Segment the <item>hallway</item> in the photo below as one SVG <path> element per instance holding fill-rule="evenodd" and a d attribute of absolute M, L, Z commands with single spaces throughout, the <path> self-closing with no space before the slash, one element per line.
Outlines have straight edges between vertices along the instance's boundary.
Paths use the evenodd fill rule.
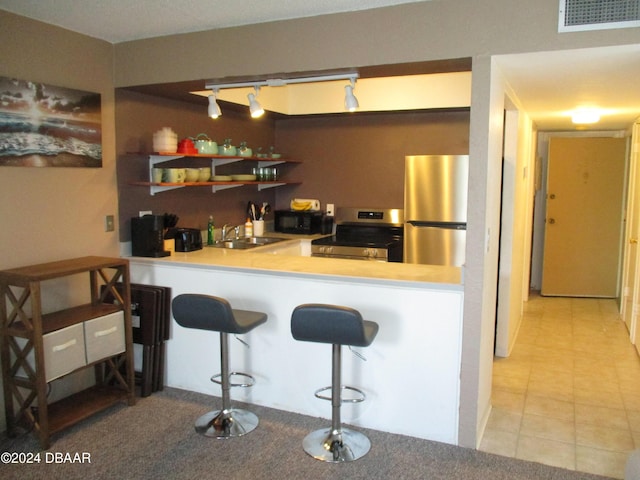
<path fill-rule="evenodd" d="M 625 462 L 630 451 L 640 447 L 640 359 L 629 339 L 626 327 L 620 319 L 615 300 L 606 299 L 544 297 L 532 295 L 526 304 L 523 321 L 512 355 L 508 358 L 496 358 L 494 362 L 492 400 L 492 411 L 480 447 L 482 451 L 615 478 L 623 478 Z"/>

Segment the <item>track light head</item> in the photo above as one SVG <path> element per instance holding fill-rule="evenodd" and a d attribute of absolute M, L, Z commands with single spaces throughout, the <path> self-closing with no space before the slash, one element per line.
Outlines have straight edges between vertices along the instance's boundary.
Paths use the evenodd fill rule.
<path fill-rule="evenodd" d="M 359 108 L 359 103 L 353 92 L 355 85 L 355 78 L 351 78 L 351 84 L 345 86 L 345 109 L 352 112 Z"/>
<path fill-rule="evenodd" d="M 208 116 L 213 119 L 217 119 L 218 117 L 222 115 L 221 109 L 217 103 L 216 99 L 217 95 L 217 90 L 214 90 L 212 94 L 208 96 L 209 103 L 208 108 Z"/>
<path fill-rule="evenodd" d="M 261 116 L 264 114 L 264 110 L 260 104 L 256 99 L 259 92 L 259 86 L 255 86 L 255 95 L 252 93 L 248 94 L 249 104 L 250 111 L 251 117 L 256 118 Z"/>

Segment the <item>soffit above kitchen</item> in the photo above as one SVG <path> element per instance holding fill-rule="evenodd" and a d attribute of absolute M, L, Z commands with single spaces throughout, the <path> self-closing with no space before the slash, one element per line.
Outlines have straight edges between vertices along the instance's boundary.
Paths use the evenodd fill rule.
<path fill-rule="evenodd" d="M 359 113 L 373 112 L 460 109 L 469 109 L 471 100 L 471 58 L 451 59 L 327 71 L 317 71 L 273 74 L 266 77 L 236 77 L 125 87 L 121 89 L 159 97 L 201 105 L 205 116 L 207 111 L 208 97 L 212 92 L 204 88 L 206 84 L 225 84 L 248 83 L 271 79 L 289 79 L 341 74 L 354 74 L 358 76 L 354 92 L 360 103 Z M 276 87 L 262 87 L 257 98 L 266 111 L 276 115 L 294 116 L 344 113 L 344 88 L 348 81 L 338 81 L 292 84 Z M 218 97 L 223 113 L 227 109 L 247 112 L 248 101 L 247 94 L 255 91 L 251 87 L 220 89 Z"/>

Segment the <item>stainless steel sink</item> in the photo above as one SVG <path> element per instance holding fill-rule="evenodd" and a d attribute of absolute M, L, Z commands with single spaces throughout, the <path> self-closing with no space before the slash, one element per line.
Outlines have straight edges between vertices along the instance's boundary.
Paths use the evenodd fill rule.
<path fill-rule="evenodd" d="M 259 245 L 253 245 L 248 243 L 241 239 L 237 240 L 218 241 L 213 245 L 209 246 L 215 248 L 238 249 L 249 249 L 255 247 Z"/>
<path fill-rule="evenodd" d="M 242 239 L 246 242 L 246 243 L 258 245 L 265 245 L 280 242 L 286 239 L 281 238 L 273 237 L 272 237 L 250 237 Z"/>
<path fill-rule="evenodd" d="M 285 239 L 273 237 L 248 237 L 246 238 L 240 238 L 231 240 L 219 241 L 209 247 L 232 249 L 249 249 L 284 241 Z"/>

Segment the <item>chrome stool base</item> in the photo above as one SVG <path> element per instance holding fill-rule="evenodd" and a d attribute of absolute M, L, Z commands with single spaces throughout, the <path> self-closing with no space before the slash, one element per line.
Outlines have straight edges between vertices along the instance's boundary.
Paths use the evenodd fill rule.
<path fill-rule="evenodd" d="M 335 431 L 330 428 L 326 428 L 312 432 L 305 437 L 303 441 L 303 448 L 306 453 L 318 460 L 333 463 L 348 462 L 356 460 L 366 455 L 370 449 L 371 445 L 370 440 L 362 433 L 345 428 Z"/>
<path fill-rule="evenodd" d="M 195 426 L 196 432 L 204 436 L 222 439 L 240 437 L 250 432 L 256 428 L 259 422 L 258 417 L 251 412 L 245 410 L 232 408 L 234 409 L 213 411 L 203 415 L 196 421 Z"/>

